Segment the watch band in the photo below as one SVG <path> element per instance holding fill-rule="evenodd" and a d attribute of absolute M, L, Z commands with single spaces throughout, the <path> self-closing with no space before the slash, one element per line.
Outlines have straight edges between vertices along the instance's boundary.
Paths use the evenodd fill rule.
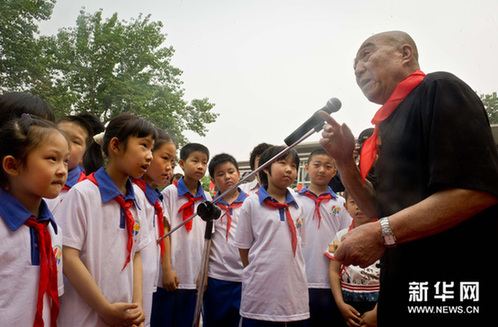
<path fill-rule="evenodd" d="M 383 242 L 388 247 L 392 247 L 396 246 L 396 238 L 392 230 L 387 216 L 379 220 L 381 225 Z"/>

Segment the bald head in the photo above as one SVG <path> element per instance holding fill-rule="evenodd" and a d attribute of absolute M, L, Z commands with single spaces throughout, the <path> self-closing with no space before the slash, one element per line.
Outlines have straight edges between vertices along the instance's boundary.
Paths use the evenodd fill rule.
<path fill-rule="evenodd" d="M 379 33 L 372 36 L 365 41 L 364 44 L 368 42 L 373 39 L 376 39 L 381 42 L 393 48 L 393 50 L 398 50 L 402 47 L 406 45 L 412 48 L 413 53 L 412 56 L 412 63 L 417 69 L 419 68 L 418 59 L 419 56 L 417 47 L 414 41 L 408 33 L 401 31 L 388 31 L 386 32 Z"/>
<path fill-rule="evenodd" d="M 354 63 L 354 67 L 357 84 L 368 99 L 374 103 L 383 104 L 388 98 L 398 84 L 415 71 L 419 69 L 418 56 L 418 51 L 414 41 L 407 33 L 400 31 L 390 31 L 373 35 L 364 41 L 357 53 Z"/>

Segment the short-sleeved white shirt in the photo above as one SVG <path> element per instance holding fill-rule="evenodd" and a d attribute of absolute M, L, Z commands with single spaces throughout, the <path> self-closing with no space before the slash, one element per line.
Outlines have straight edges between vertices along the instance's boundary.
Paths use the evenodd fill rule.
<path fill-rule="evenodd" d="M 147 228 L 151 237 L 151 242 L 140 251 L 140 257 L 142 262 L 143 274 L 143 309 L 146 317 L 144 325 L 149 327 L 152 307 L 152 300 L 153 294 L 156 290 L 157 282 L 161 265 L 161 250 L 156 241 L 159 237 L 159 232 L 156 212 L 153 204 L 157 201 L 162 204 L 162 196 L 159 191 L 155 190 L 142 180 L 134 181 L 134 188 L 136 199 L 142 209 L 144 224 L 143 228 Z M 145 188 L 145 193 L 142 189 L 142 186 L 135 184 L 140 182 Z"/>
<path fill-rule="evenodd" d="M 2 242 L 0 249 L 0 316 L 4 326 L 32 326 L 35 320 L 40 276 L 39 254 L 36 243 L 36 233 L 23 223 L 33 215 L 21 205 L 22 204 L 1 188 L 0 193 L 0 238 Z M 64 291 L 62 268 L 62 231 L 56 224 L 44 201 L 42 201 L 38 221 L 49 221 L 47 228 L 50 232 L 53 252 L 57 263 L 58 283 L 58 293 L 60 297 Z M 43 320 L 46 326 L 50 325 L 51 317 L 50 312 L 51 300 L 46 292 L 43 303 Z"/>
<path fill-rule="evenodd" d="M 346 210 L 344 198 L 336 195 L 329 186 L 327 193 L 333 195 L 330 200 L 320 202 L 319 210 L 322 218 L 320 221 L 317 213 L 315 213 L 315 201 L 304 194 L 310 192 L 307 188 L 303 188 L 296 197 L 300 200 L 303 205 L 305 216 L 304 222 L 306 226 L 306 244 L 303 248 L 303 254 L 305 261 L 308 284 L 308 288 L 330 289 L 329 274 L 329 261 L 323 254 L 323 249 L 327 247 L 331 239 L 335 236 L 338 231 L 350 226 L 352 219 Z"/>
<path fill-rule="evenodd" d="M 240 313 L 242 317 L 259 320 L 272 321 L 298 321 L 308 319 L 309 315 L 308 290 L 307 286 L 304 261 L 301 250 L 304 226 L 302 222 L 304 215 L 301 204 L 294 199 L 290 192 L 287 192 L 287 201 L 292 218 L 296 226 L 297 240 L 297 248 L 294 256 L 291 244 L 291 235 L 284 211 L 270 208 L 263 204 L 264 199 L 269 197 L 264 185 L 258 191 L 258 195 L 251 195 L 245 200 L 240 212 L 234 244 L 237 248 L 249 249 L 249 264 L 243 269 L 242 294 Z"/>
<path fill-rule="evenodd" d="M 146 228 L 141 228 L 144 223 L 139 206 L 133 205 L 130 209 L 135 220 L 133 231 L 133 244 L 130 256 L 130 262 L 124 267 L 128 255 L 126 221 L 120 205 L 113 198 L 121 194 L 105 170 L 101 168 L 94 174 L 99 186 L 88 180 L 83 180 L 72 188 L 68 193 L 56 214 L 56 219 L 66 231 L 63 237 L 63 245 L 80 251 L 80 258 L 94 279 L 106 299 L 109 303 L 122 302 L 131 303 L 133 299 L 133 260 L 135 253 L 141 251 L 151 240 Z M 66 288 L 64 296 L 60 299 L 60 312 L 58 324 L 62 326 L 106 326 L 104 322 L 97 314 L 79 295 L 66 278 Z M 126 200 L 135 198 L 132 184 L 128 180 Z"/>
<path fill-rule="evenodd" d="M 204 252 L 205 239 L 204 241 L 206 222 L 197 216 L 191 220 L 192 224 L 192 228 L 189 232 L 184 225 L 169 236 L 171 247 L 171 265 L 179 280 L 178 289 L 196 289 L 196 285 L 201 269 L 201 263 Z M 185 194 L 189 192 L 182 178 L 175 184 L 170 185 L 162 191 L 164 198 L 164 212 L 165 218 L 173 228 L 183 223 L 183 212 L 178 212 L 182 205 L 189 201 Z M 212 199 L 210 195 L 205 192 L 199 182 L 197 193 L 192 197 L 196 198 L 200 196 L 202 199 L 194 201 L 194 215 L 199 204 Z"/>
<path fill-rule="evenodd" d="M 225 281 L 238 282 L 242 282 L 242 273 L 243 267 L 238 249 L 233 244 L 238 223 L 241 206 L 228 209 L 232 218 L 227 237 L 228 218 L 225 210 L 221 210 L 221 217 L 214 221 L 215 227 L 215 231 L 212 235 L 212 241 L 210 253 L 210 258 L 208 274 L 209 277 Z M 239 196 L 231 203 L 241 205 L 248 196 L 239 189 Z M 228 208 L 229 204 L 224 199 L 220 199 L 215 203 L 224 205 Z"/>

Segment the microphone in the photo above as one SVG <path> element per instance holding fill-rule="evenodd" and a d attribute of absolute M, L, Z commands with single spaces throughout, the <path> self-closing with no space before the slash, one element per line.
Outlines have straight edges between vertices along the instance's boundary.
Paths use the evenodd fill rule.
<path fill-rule="evenodd" d="M 315 129 L 316 132 L 318 132 L 323 128 L 324 120 L 319 116 L 318 111 L 324 111 L 330 114 L 333 112 L 337 112 L 341 107 L 341 103 L 339 99 L 335 98 L 330 98 L 324 107 L 316 111 L 311 117 L 284 140 L 284 141 L 287 146 L 291 146 L 293 144 L 301 138 L 312 129 Z"/>

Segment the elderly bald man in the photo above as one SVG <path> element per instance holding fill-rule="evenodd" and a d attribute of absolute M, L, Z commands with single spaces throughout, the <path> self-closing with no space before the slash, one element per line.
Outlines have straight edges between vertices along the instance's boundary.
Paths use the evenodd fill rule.
<path fill-rule="evenodd" d="M 320 143 L 334 158 L 343 184 L 367 216 L 378 221 L 355 228 L 345 236 L 335 255 L 345 265 L 353 264 L 367 266 L 381 258 L 381 288 L 377 310 L 378 326 L 436 326 L 451 326 L 480 326 L 491 321 L 497 294 L 496 273 L 491 264 L 496 258 L 498 226 L 498 157 L 483 104 L 473 90 L 456 76 L 445 72 L 438 72 L 425 75 L 419 68 L 418 51 L 414 41 L 408 34 L 400 31 L 391 31 L 372 35 L 359 48 L 354 63 L 356 82 L 369 101 L 382 105 L 372 120 L 376 131 L 363 145 L 359 168 L 353 160 L 354 138 L 347 125 L 338 123 L 327 114 L 321 113 L 326 122 Z M 374 164 L 376 181 L 375 187 L 365 178 Z M 433 310 L 429 314 L 414 310 Z"/>

